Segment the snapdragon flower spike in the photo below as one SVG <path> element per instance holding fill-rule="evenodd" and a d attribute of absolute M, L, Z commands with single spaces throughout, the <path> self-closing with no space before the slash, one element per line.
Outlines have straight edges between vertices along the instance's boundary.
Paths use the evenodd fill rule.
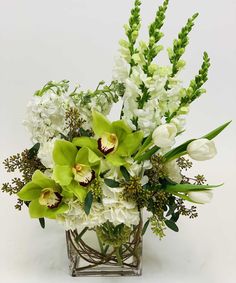
<path fill-rule="evenodd" d="M 72 143 L 65 140 L 57 140 L 54 145 L 53 156 L 54 161 L 53 176 L 54 180 L 59 183 L 62 187 L 65 194 L 70 194 L 74 195 L 82 202 L 84 201 L 88 192 L 88 188 L 87 188 L 99 173 L 100 167 L 100 159 L 98 155 L 89 148 L 85 146 L 79 149 Z"/>
<path fill-rule="evenodd" d="M 138 150 L 141 145 L 143 138 L 143 134 L 141 131 L 137 131 L 133 132 L 132 130 L 124 120 L 119 120 L 114 122 L 110 122 L 107 118 L 97 111 L 93 111 L 92 115 L 93 119 L 92 128 L 97 138 L 83 137 L 73 138 L 73 144 L 79 147 L 83 147 L 85 146 L 89 148 L 99 156 L 103 157 L 113 165 L 116 166 L 120 166 L 126 164 L 126 158 L 130 157 Z"/>
<path fill-rule="evenodd" d="M 68 210 L 68 206 L 63 202 L 63 198 L 62 189 L 55 181 L 49 178 L 40 171 L 36 170 L 32 177 L 32 181 L 26 184 L 20 191 L 17 195 L 21 200 L 26 201 L 30 201 L 29 208 L 29 213 L 32 218 L 40 218 L 47 217 L 45 218 L 55 219 L 58 215 L 63 213 Z"/>

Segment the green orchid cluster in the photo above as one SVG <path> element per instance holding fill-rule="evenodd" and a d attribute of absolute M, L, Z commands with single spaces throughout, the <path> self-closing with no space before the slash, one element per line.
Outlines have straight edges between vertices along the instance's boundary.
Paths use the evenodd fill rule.
<path fill-rule="evenodd" d="M 54 146 L 53 153 L 54 166 L 53 171 L 52 178 L 50 178 L 38 170 L 34 173 L 31 182 L 27 183 L 18 194 L 19 198 L 24 201 L 29 202 L 29 213 L 32 218 L 41 218 L 43 217 L 55 219 L 58 215 L 63 213 L 69 209 L 66 203 L 66 199 L 76 198 L 83 204 L 90 191 L 90 186 L 96 178 L 100 182 L 102 172 L 111 169 L 112 166 L 121 166 L 127 163 L 126 159 L 132 156 L 139 148 L 143 139 L 143 133 L 140 131 L 133 132 L 127 124 L 122 120 L 116 121 L 111 123 L 107 118 L 100 113 L 93 111 L 93 130 L 96 136 L 92 137 L 83 136 L 74 138 L 72 142 L 61 139 L 56 141 Z M 87 211 L 87 204 L 85 204 L 85 211 L 89 213 L 90 207 Z"/>

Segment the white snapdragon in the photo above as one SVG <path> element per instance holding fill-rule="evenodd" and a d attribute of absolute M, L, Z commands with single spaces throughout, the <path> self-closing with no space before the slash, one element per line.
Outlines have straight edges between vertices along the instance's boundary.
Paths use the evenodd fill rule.
<path fill-rule="evenodd" d="M 214 141 L 206 139 L 207 138 L 201 138 L 203 139 L 199 139 L 195 140 L 188 145 L 187 150 L 188 155 L 193 159 L 199 161 L 203 161 L 211 159 L 217 154 L 217 151 L 215 146 Z"/>
<path fill-rule="evenodd" d="M 208 203 L 212 200 L 213 196 L 213 195 L 212 191 L 203 191 L 195 192 L 193 191 L 188 193 L 189 198 L 193 201 L 201 204 Z"/>
<path fill-rule="evenodd" d="M 161 148 L 169 147 L 174 145 L 175 141 L 175 138 L 177 133 L 177 129 L 175 125 L 170 123 L 171 124 L 165 124 L 160 126 L 155 129 L 152 135 L 153 141 L 155 145 Z"/>

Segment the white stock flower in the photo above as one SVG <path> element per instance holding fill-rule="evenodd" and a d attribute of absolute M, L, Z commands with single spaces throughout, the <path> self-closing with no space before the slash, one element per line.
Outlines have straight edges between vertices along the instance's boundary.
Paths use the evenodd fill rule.
<path fill-rule="evenodd" d="M 180 172 L 180 169 L 176 161 L 177 160 L 173 160 L 168 162 L 164 165 L 164 168 L 166 172 L 169 179 L 176 183 L 180 183 L 182 180 L 182 176 Z"/>
<path fill-rule="evenodd" d="M 212 200 L 213 196 L 213 195 L 212 191 L 200 191 L 196 192 L 192 191 L 193 192 L 189 192 L 188 195 L 191 200 L 198 203 L 205 204 L 203 203 L 208 203 Z"/>
<path fill-rule="evenodd" d="M 115 65 L 113 71 L 113 80 L 116 80 L 120 82 L 124 83 L 129 76 L 129 71 L 130 67 L 126 60 L 120 56 L 115 58 Z"/>
<path fill-rule="evenodd" d="M 61 133 L 65 135 L 67 134 L 67 130 L 65 130 L 65 114 L 67 107 L 67 103 L 70 98 L 65 95 L 58 95 L 54 93 L 48 93 L 43 94 L 43 96 L 34 96 L 28 104 L 26 118 L 23 124 L 26 126 L 31 135 L 32 141 L 36 143 L 39 142 L 44 142 L 49 140 L 60 135 Z"/>
<path fill-rule="evenodd" d="M 154 144 L 159 147 L 162 148 L 173 146 L 175 142 L 175 139 L 177 132 L 176 126 L 173 124 L 163 124 L 165 125 L 161 125 L 155 129 L 152 136 Z"/>
<path fill-rule="evenodd" d="M 198 139 L 193 141 L 188 145 L 187 150 L 188 155 L 193 159 L 199 161 L 203 161 L 211 159 L 217 154 L 217 151 L 215 146 L 214 141 L 206 139 L 207 138 L 201 138 L 203 139 Z"/>

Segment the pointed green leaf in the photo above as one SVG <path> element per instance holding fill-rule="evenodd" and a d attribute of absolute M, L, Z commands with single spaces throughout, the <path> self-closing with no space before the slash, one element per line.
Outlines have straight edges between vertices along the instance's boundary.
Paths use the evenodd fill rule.
<path fill-rule="evenodd" d="M 68 186 L 71 182 L 73 180 L 73 176 L 72 167 L 67 165 L 61 166 L 63 165 L 55 165 L 54 169 L 53 170 L 53 176 L 54 180 L 62 186 Z"/>
<path fill-rule="evenodd" d="M 142 237 L 144 235 L 149 225 L 150 221 L 150 219 L 148 219 L 145 223 L 142 230 Z"/>
<path fill-rule="evenodd" d="M 36 184 L 32 182 L 30 182 L 26 184 L 17 194 L 20 199 L 24 201 L 30 201 L 39 198 L 40 194 L 41 194 L 42 188 Z"/>
<path fill-rule="evenodd" d="M 31 158 L 31 159 L 35 156 L 36 156 L 38 152 L 40 147 L 40 143 L 36 143 L 29 151 L 29 158 Z"/>
<path fill-rule="evenodd" d="M 210 140 L 211 140 L 221 133 L 232 121 L 230 121 L 226 123 L 217 128 L 206 135 L 201 138 L 206 138 Z"/>
<path fill-rule="evenodd" d="M 100 137 L 104 132 L 111 132 L 111 124 L 107 118 L 100 113 L 96 111 L 93 111 L 92 115 L 93 119 L 92 123 L 92 127 L 95 134 Z"/>
<path fill-rule="evenodd" d="M 126 181 L 129 181 L 130 179 L 130 175 L 127 169 L 123 166 L 121 166 L 120 169 L 121 172 Z"/>
<path fill-rule="evenodd" d="M 92 205 L 93 201 L 93 196 L 92 191 L 89 191 L 85 199 L 84 208 L 85 213 L 88 215 L 89 215 Z"/>
<path fill-rule="evenodd" d="M 165 223 L 167 227 L 176 232 L 180 231 L 179 230 L 179 229 L 175 222 L 171 220 L 165 220 Z"/>
<path fill-rule="evenodd" d="M 120 183 L 116 181 L 111 179 L 105 178 L 104 181 L 106 185 L 112 188 L 118 188 L 120 185 Z"/>
<path fill-rule="evenodd" d="M 184 192 L 186 193 L 192 191 L 202 191 L 211 189 L 222 186 L 224 184 L 216 185 L 203 185 L 185 184 L 168 185 L 170 184 L 166 185 L 166 191 L 171 193 L 180 192 Z"/>
<path fill-rule="evenodd" d="M 68 165 L 73 166 L 75 163 L 75 158 L 78 151 L 75 145 L 70 142 L 63 140 L 57 140 L 55 143 L 53 153 L 53 157 L 55 164 L 60 165 Z"/>
<path fill-rule="evenodd" d="M 45 227 L 45 219 L 43 218 L 39 218 L 39 222 L 41 227 L 44 229 Z"/>
<path fill-rule="evenodd" d="M 55 181 L 54 181 L 44 174 L 39 170 L 36 170 L 32 177 L 32 181 L 36 184 L 42 188 L 54 188 L 56 185 Z"/>

